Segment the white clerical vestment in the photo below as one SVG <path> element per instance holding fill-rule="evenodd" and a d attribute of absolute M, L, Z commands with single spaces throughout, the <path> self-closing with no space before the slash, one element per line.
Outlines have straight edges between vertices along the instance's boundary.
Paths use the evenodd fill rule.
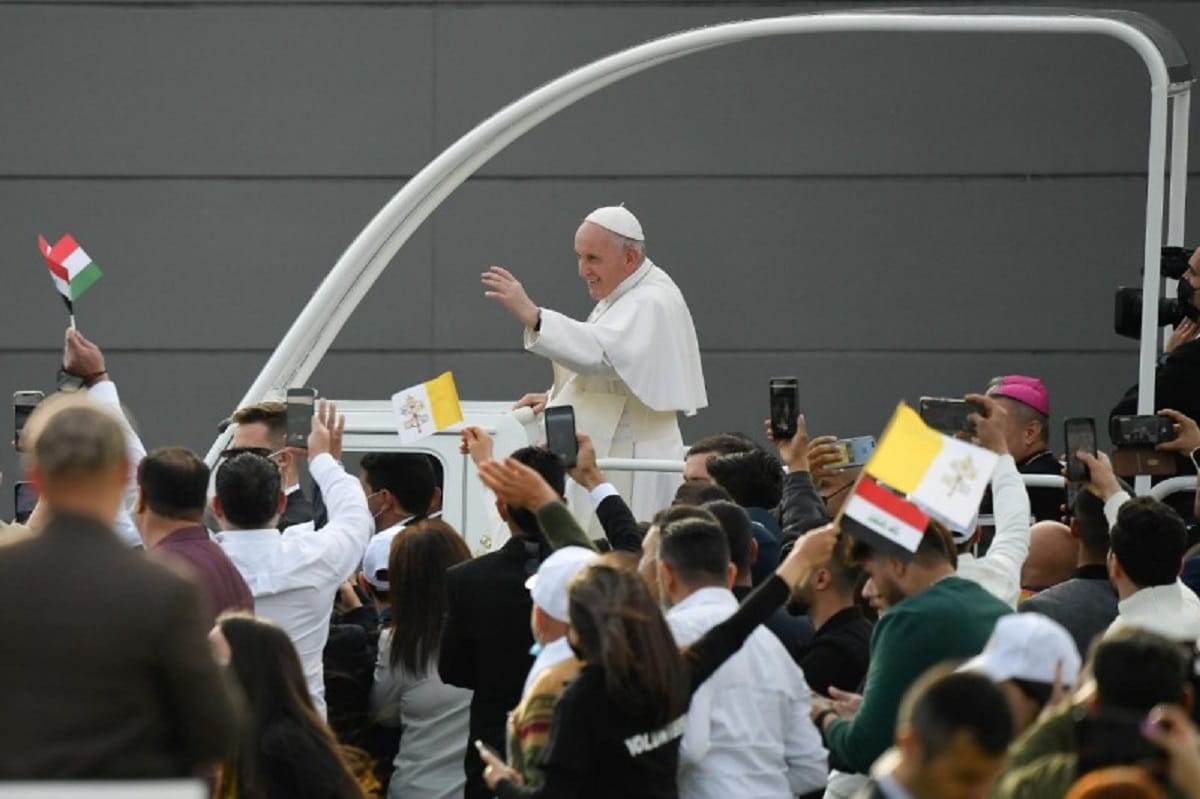
<path fill-rule="evenodd" d="M 548 399 L 548 406 L 573 405 L 577 429 L 593 438 L 598 457 L 631 457 L 682 460 L 684 451 L 676 414 L 681 411 L 690 416 L 708 404 L 695 328 L 685 300 L 673 280 L 647 258 L 640 267 L 594 308 L 585 323 L 542 308 L 540 331 L 525 330 L 525 348 L 553 361 L 554 381 Z M 608 474 L 639 520 L 649 520 L 655 512 L 669 505 L 682 478 L 676 473 L 620 472 Z M 586 529 L 594 516 L 589 494 L 573 483 L 568 488 L 569 505 Z"/>

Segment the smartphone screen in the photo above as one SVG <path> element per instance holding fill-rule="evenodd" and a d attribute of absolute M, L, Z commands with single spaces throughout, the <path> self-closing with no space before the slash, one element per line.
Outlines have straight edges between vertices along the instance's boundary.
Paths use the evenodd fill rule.
<path fill-rule="evenodd" d="M 778 439 L 789 439 L 795 436 L 797 432 L 797 417 L 799 412 L 798 379 L 794 377 L 776 377 L 769 380 L 770 403 L 770 417 L 773 436 Z"/>
<path fill-rule="evenodd" d="M 919 402 L 918 410 L 922 421 L 931 428 L 947 435 L 953 435 L 960 432 L 973 432 L 973 426 L 968 417 L 973 414 L 985 415 L 985 410 L 981 405 L 960 399 L 922 397 Z"/>
<path fill-rule="evenodd" d="M 1066 459 L 1066 480 L 1073 482 L 1085 482 L 1091 478 L 1087 466 L 1076 457 L 1076 453 L 1081 450 L 1095 455 L 1097 451 L 1095 425 L 1094 420 L 1090 418 L 1067 418 L 1064 423 Z"/>
<path fill-rule="evenodd" d="M 38 495 L 36 488 L 32 482 L 23 482 L 14 484 L 14 521 L 19 524 L 27 523 L 37 503 Z"/>
<path fill-rule="evenodd" d="M 44 393 L 40 391 L 18 391 L 13 394 L 14 422 L 14 431 L 13 444 L 15 451 L 22 452 L 21 435 L 28 420 L 33 411 L 44 398 Z"/>
<path fill-rule="evenodd" d="M 286 406 L 287 446 L 302 449 L 307 449 L 307 441 L 312 429 L 312 421 L 317 390 L 313 388 L 306 387 L 302 388 L 291 388 L 287 390 Z"/>
<path fill-rule="evenodd" d="M 577 461 L 578 449 L 574 412 L 572 406 L 557 406 L 546 408 L 544 415 L 548 450 L 562 457 L 568 469 L 575 467 Z"/>

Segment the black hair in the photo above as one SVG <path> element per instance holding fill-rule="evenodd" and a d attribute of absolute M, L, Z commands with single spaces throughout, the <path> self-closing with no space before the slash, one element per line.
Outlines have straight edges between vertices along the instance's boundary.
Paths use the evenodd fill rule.
<path fill-rule="evenodd" d="M 224 461 L 218 468 L 216 478 L 216 495 L 221 504 L 222 515 L 235 526 L 244 529 L 267 528 L 278 513 L 281 490 L 281 478 L 278 466 L 266 457 L 250 452 L 244 452 Z"/>
<path fill-rule="evenodd" d="M 687 450 L 685 458 L 703 454 L 725 455 L 757 449 L 759 445 L 747 435 L 740 433 L 719 433 L 704 437 L 696 442 Z"/>
<path fill-rule="evenodd" d="M 1071 511 L 1080 537 L 1082 549 L 1094 558 L 1106 556 L 1110 546 L 1109 524 L 1104 511 L 1104 502 L 1088 490 L 1081 490 L 1077 492 Z"/>
<path fill-rule="evenodd" d="M 699 519 L 719 523 L 716 517 L 709 511 L 699 506 L 681 505 L 672 505 L 657 512 L 652 519 L 651 525 L 661 530 L 671 523 L 687 519 Z"/>
<path fill-rule="evenodd" d="M 207 491 L 210 473 L 208 466 L 190 450 L 182 447 L 163 447 L 155 450 L 144 457 L 137 467 L 137 480 L 147 507 L 159 516 L 171 519 L 199 521 L 203 516 L 207 501 Z"/>
<path fill-rule="evenodd" d="M 936 565 L 940 563 L 947 563 L 957 569 L 957 551 L 951 532 L 941 523 L 931 519 L 928 523 L 912 560 L 922 566 Z M 873 550 L 869 543 L 858 539 L 853 539 L 853 543 L 848 548 L 848 559 L 851 564 L 861 564 L 873 556 Z"/>
<path fill-rule="evenodd" d="M 565 496 L 566 467 L 562 457 L 544 448 L 526 447 L 515 451 L 510 455 L 518 462 L 533 469 L 546 481 L 559 497 Z M 509 505 L 506 510 L 513 524 L 527 536 L 540 539 L 541 532 L 535 515 L 532 511 Z"/>
<path fill-rule="evenodd" d="M 1091 664 L 1097 687 L 1099 703 L 1102 708 L 1146 712 L 1159 704 L 1183 705 L 1190 663 L 1180 646 L 1158 635 L 1135 628 L 1123 628 L 1098 640 L 1092 649 Z"/>
<path fill-rule="evenodd" d="M 782 464 L 777 457 L 761 449 L 718 456 L 709 461 L 707 465 L 708 472 L 715 482 L 727 490 L 735 502 L 743 507 L 774 508 L 779 504 L 782 497 L 783 471 Z"/>
<path fill-rule="evenodd" d="M 1025 696 L 1036 704 L 1040 708 L 1044 708 L 1051 698 L 1054 690 L 1054 684 L 1017 678 L 1013 678 L 1009 681 Z"/>
<path fill-rule="evenodd" d="M 436 488 L 443 489 L 445 481 L 444 466 L 440 458 L 432 453 L 424 453 L 429 462 L 434 476 L 434 484 Z"/>
<path fill-rule="evenodd" d="M 706 503 L 700 507 L 714 515 L 726 534 L 730 559 L 737 569 L 739 575 L 748 574 L 751 568 L 751 542 L 753 538 L 751 521 L 745 510 L 731 501 L 720 500 Z"/>
<path fill-rule="evenodd" d="M 1110 533 L 1111 549 L 1128 578 L 1139 587 L 1144 587 L 1173 584 L 1178 578 L 1186 545 L 1187 535 L 1185 525 L 1179 514 L 1165 504 L 1150 497 L 1137 497 L 1126 502 L 1119 510 L 1117 520 Z"/>
<path fill-rule="evenodd" d="M 724 584 L 730 562 L 730 549 L 726 533 L 719 523 L 701 519 L 684 519 L 667 524 L 661 531 L 660 560 L 671 567 L 682 580 L 690 585 L 717 583 Z"/>
<path fill-rule="evenodd" d="M 970 672 L 954 672 L 945 667 L 937 667 L 927 673 L 910 688 L 903 699 L 898 717 L 898 724 L 910 727 L 922 746 L 926 762 L 946 753 L 950 749 L 957 734 L 966 732 L 980 749 L 992 756 L 1003 756 L 1015 736 L 1015 724 L 1008 702 L 1001 690 L 985 676 Z"/>
<path fill-rule="evenodd" d="M 366 482 L 373 491 L 387 491 L 392 494 L 399 506 L 407 513 L 423 517 L 428 511 L 433 498 L 436 481 L 434 472 L 427 454 L 414 452 L 370 452 L 362 457 L 360 465 L 366 476 Z"/>
<path fill-rule="evenodd" d="M 677 506 L 701 506 L 710 502 L 719 501 L 733 501 L 729 492 L 717 484 L 701 480 L 690 480 L 684 482 L 678 487 L 671 504 Z"/>

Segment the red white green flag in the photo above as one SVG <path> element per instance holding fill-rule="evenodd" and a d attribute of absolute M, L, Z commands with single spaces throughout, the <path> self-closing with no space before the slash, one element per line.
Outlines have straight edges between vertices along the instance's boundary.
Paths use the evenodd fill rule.
<path fill-rule="evenodd" d="M 71 235 L 65 235 L 51 247 L 43 236 L 39 236 L 39 248 L 58 290 L 69 303 L 78 299 L 102 276 L 102 272 L 87 253 L 78 244 Z"/>

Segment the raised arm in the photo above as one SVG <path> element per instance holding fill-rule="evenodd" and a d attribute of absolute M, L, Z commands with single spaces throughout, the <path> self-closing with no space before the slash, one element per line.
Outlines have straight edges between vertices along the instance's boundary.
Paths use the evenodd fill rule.
<path fill-rule="evenodd" d="M 782 546 L 786 546 L 807 531 L 823 526 L 831 520 L 823 500 L 817 491 L 809 467 L 809 442 L 805 415 L 801 414 L 797 419 L 797 433 L 790 439 L 776 437 L 768 419 L 766 423 L 767 437 L 776 445 L 781 460 L 789 470 L 784 479 L 781 507 Z M 813 444 L 832 443 L 833 437 L 826 437 L 812 442 Z"/>
<path fill-rule="evenodd" d="M 313 419 L 312 430 L 308 440 L 308 454 L 311 473 L 322 493 L 328 514 L 328 522 L 314 538 L 322 547 L 322 557 L 315 566 L 334 584 L 346 581 L 359 565 L 375 527 L 360 482 L 345 471 L 340 461 L 345 423 L 344 417 L 338 416 L 334 403 L 322 400 Z M 286 529 L 284 535 L 298 529 L 312 529 L 309 524 Z"/>
<path fill-rule="evenodd" d="M 578 451 L 576 466 L 568 472 L 574 481 L 589 491 L 599 520 L 612 549 L 640 553 L 642 540 L 640 528 L 630 508 L 615 487 L 598 467 L 594 445 L 587 435 L 577 433 Z"/>
<path fill-rule="evenodd" d="M 479 475 L 484 484 L 505 504 L 530 510 L 536 514 L 542 533 L 552 550 L 571 545 L 596 549 L 563 503 L 562 499 L 536 471 L 512 458 L 508 458 L 504 462 L 488 461 L 479 465 Z"/>
<path fill-rule="evenodd" d="M 137 469 L 146 452 L 145 447 L 126 416 L 116 387 L 108 375 L 105 357 L 99 347 L 76 330 L 68 329 L 65 335 L 63 358 L 63 367 L 66 372 L 85 378 L 89 398 L 110 410 L 122 428 L 128 464 L 128 471 L 122 505 L 113 524 L 114 531 L 123 542 L 130 546 L 142 546 L 142 541 L 131 515 L 137 496 Z"/>

